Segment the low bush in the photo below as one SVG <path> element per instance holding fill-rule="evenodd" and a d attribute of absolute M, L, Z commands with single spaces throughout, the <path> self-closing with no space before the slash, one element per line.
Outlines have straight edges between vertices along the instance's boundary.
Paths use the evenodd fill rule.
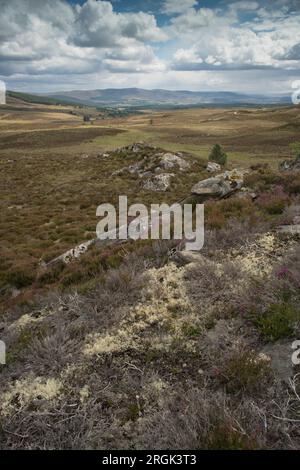
<path fill-rule="evenodd" d="M 257 209 L 250 200 L 246 199 L 232 198 L 219 201 L 209 201 L 205 206 L 205 224 L 207 228 L 212 229 L 220 229 L 224 227 L 228 219 L 239 219 L 243 220 L 250 217 L 250 216 L 254 216 L 257 211 Z"/>
<path fill-rule="evenodd" d="M 270 215 L 277 215 L 282 214 L 284 210 L 290 203 L 290 199 L 288 195 L 284 191 L 283 186 L 276 186 L 272 192 L 265 192 L 260 195 L 256 202 L 257 206 L 261 209 L 266 213 Z"/>
<path fill-rule="evenodd" d="M 29 266 L 25 268 L 24 269 L 16 267 L 16 268 L 10 270 L 6 273 L 5 278 L 6 283 L 11 285 L 17 288 L 22 288 L 26 287 L 30 285 L 34 282 L 35 278 L 35 272 L 33 267 L 31 271 Z"/>
<path fill-rule="evenodd" d="M 260 357 L 255 351 L 239 347 L 232 351 L 221 366 L 221 367 L 217 369 L 217 375 L 221 383 L 225 385 L 227 391 L 231 393 L 240 391 L 253 393 L 262 387 L 270 374 L 270 366 L 268 361 L 266 361 L 264 357 Z"/>
<path fill-rule="evenodd" d="M 265 340 L 273 342 L 292 335 L 295 324 L 300 321 L 300 308 L 288 303 L 284 302 L 282 303 L 270 305 L 268 309 L 263 314 L 254 314 L 253 320 L 255 325 L 259 330 Z"/>

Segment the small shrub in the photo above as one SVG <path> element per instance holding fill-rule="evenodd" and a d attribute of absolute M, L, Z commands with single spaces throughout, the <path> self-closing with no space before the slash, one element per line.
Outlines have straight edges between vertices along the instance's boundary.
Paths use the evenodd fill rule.
<path fill-rule="evenodd" d="M 272 193 L 265 192 L 259 197 L 257 201 L 257 205 L 269 215 L 277 215 L 282 214 L 285 208 L 290 202 L 288 195 L 284 192 L 282 186 L 277 186 Z"/>
<path fill-rule="evenodd" d="M 221 383 L 224 383 L 228 392 L 236 392 L 241 391 L 253 392 L 263 385 L 264 382 L 270 371 L 269 364 L 265 359 L 260 357 L 255 351 L 238 348 L 232 352 L 217 371 L 217 375 L 220 377 Z"/>
<path fill-rule="evenodd" d="M 138 402 L 133 402 L 128 405 L 128 407 L 126 415 L 126 421 L 133 421 L 133 422 L 137 421 L 140 415 L 140 407 Z"/>
<path fill-rule="evenodd" d="M 257 315 L 254 318 L 254 323 L 261 333 L 265 340 L 270 341 L 276 341 L 283 338 L 288 337 L 293 333 L 293 328 L 296 322 L 300 321 L 300 309 L 288 303 L 272 304 L 263 314 Z"/>
<path fill-rule="evenodd" d="M 253 189 L 261 191 L 265 191 L 269 189 L 274 185 L 282 184 L 283 176 L 280 174 L 268 169 L 261 169 L 259 171 L 247 174 L 244 179 L 245 186 Z"/>
<path fill-rule="evenodd" d="M 290 144 L 289 143 L 289 147 L 291 152 L 294 157 L 298 157 L 296 156 L 300 155 L 300 142 L 294 142 Z"/>
<path fill-rule="evenodd" d="M 292 195 L 296 195 L 300 194 L 300 176 L 298 172 L 291 174 L 292 175 L 286 177 L 285 184 L 286 190 L 288 194 Z"/>
<path fill-rule="evenodd" d="M 255 439 L 251 438 L 240 431 L 236 428 L 233 421 L 232 422 L 227 418 L 223 416 L 223 423 L 220 418 L 220 422 L 215 425 L 211 432 L 207 434 L 206 438 L 202 445 L 201 449 L 212 450 L 253 450 L 258 447 Z"/>
<path fill-rule="evenodd" d="M 80 270 L 75 270 L 68 273 L 63 277 L 61 282 L 62 282 L 63 287 L 68 287 L 72 285 L 75 285 L 80 283 L 86 279 L 85 274 Z"/>
<path fill-rule="evenodd" d="M 244 220 L 250 217 L 256 215 L 257 209 L 250 200 L 247 199 L 231 198 L 223 200 L 219 201 L 210 201 L 205 204 L 205 223 L 207 228 L 212 229 L 220 229 L 224 227 L 229 219 Z"/>
<path fill-rule="evenodd" d="M 182 331 L 185 336 L 189 338 L 192 338 L 200 335 L 202 330 L 201 329 L 199 326 L 188 323 L 184 323 L 182 327 Z"/>
<path fill-rule="evenodd" d="M 55 283 L 55 282 L 59 280 L 61 274 L 65 268 L 65 264 L 62 262 L 58 262 L 58 263 L 44 271 L 44 272 L 40 273 L 37 280 L 39 285 L 42 286 Z"/>
<path fill-rule="evenodd" d="M 30 272 L 28 271 L 30 270 L 20 268 L 16 268 L 16 269 L 10 271 L 6 274 L 5 279 L 8 284 L 12 285 L 17 288 L 22 288 L 26 287 L 30 285 L 34 282 L 35 278 L 35 274 Z"/>

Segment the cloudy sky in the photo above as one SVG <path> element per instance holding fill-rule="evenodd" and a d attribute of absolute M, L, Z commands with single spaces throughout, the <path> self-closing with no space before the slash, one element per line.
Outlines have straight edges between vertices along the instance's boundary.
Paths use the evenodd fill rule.
<path fill-rule="evenodd" d="M 223 90 L 266 93 L 289 93 L 293 80 L 300 80 L 300 0 L 109 0 L 0 0 L 0 79 L 5 81 L 9 89 L 41 92 L 61 90 L 130 87 L 203 90 Z"/>

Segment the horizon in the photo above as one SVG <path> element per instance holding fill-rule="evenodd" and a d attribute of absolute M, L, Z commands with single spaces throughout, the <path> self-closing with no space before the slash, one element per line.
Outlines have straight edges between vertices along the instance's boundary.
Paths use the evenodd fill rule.
<path fill-rule="evenodd" d="M 223 93 L 252 96 L 290 96 L 291 93 L 289 89 L 286 93 L 277 91 L 266 94 L 267 93 L 249 92 L 237 92 L 230 90 L 224 89 L 208 90 L 198 89 L 200 90 L 180 89 L 157 88 L 131 87 L 109 87 L 105 88 L 76 88 L 70 89 L 68 90 L 65 88 L 58 89 L 50 92 L 37 92 L 37 91 L 28 89 L 26 90 L 7 89 L 7 92 L 13 92 L 37 95 L 44 96 L 49 95 L 54 95 L 60 93 L 83 92 L 97 91 L 118 90 L 131 90 L 154 91 L 165 91 L 174 93 L 178 93 L 182 92 L 216 94 Z"/>
<path fill-rule="evenodd" d="M 296 0 L 155 0 L 125 0 L 57 0 L 40 2 L 36 0 L 0 0 L 1 11 L 0 28 L 0 80 L 4 81 L 9 89 L 21 92 L 52 93 L 61 91 L 134 88 L 214 92 L 226 91 L 247 94 L 287 94 L 291 92 L 292 84 L 300 78 L 300 3 Z"/>

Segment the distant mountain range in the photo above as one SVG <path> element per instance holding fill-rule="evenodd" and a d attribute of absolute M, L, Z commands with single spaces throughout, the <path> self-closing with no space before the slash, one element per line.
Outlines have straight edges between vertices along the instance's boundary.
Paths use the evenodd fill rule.
<path fill-rule="evenodd" d="M 45 95 L 53 99 L 85 105 L 100 107 L 137 107 L 141 108 L 146 107 L 151 107 L 155 108 L 159 107 L 202 106 L 258 105 L 287 104 L 291 103 L 291 99 L 289 95 L 272 96 L 243 94 L 231 92 L 198 92 L 181 90 L 175 91 L 160 89 L 149 90 L 137 88 L 125 88 L 123 89 L 78 90 L 53 93 Z"/>

